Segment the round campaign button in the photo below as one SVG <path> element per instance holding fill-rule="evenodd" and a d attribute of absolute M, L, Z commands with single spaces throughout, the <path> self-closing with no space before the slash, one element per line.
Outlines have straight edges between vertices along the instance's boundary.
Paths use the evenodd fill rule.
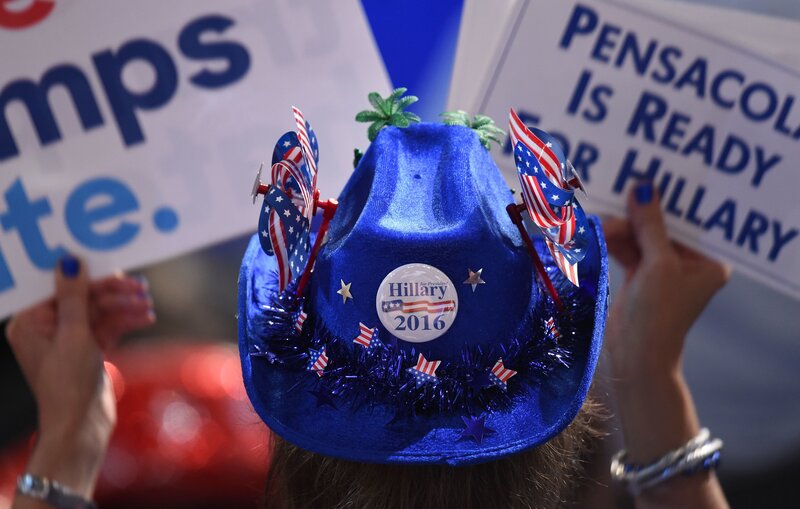
<path fill-rule="evenodd" d="M 419 263 L 414 263 L 401 266 L 390 272 L 380 284 L 376 297 L 376 305 L 377 313 L 384 327 L 393 335 L 400 339 L 415 343 L 422 343 L 438 338 L 449 329 L 456 317 L 458 309 L 458 295 L 452 282 L 443 272 L 432 266 Z"/>

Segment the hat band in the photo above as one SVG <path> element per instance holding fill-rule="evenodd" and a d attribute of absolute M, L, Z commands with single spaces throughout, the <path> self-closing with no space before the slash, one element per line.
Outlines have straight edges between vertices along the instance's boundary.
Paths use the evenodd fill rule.
<path fill-rule="evenodd" d="M 525 337 L 509 338 L 491 348 L 464 345 L 457 360 L 427 359 L 419 349 L 401 347 L 393 336 L 382 342 L 378 329 L 371 329 L 361 324 L 359 335 L 352 338 L 339 338 L 303 309 L 304 299 L 297 297 L 293 283 L 281 292 L 274 288 L 264 293 L 267 301 L 258 306 L 248 323 L 250 337 L 254 339 L 248 354 L 267 363 L 304 374 L 309 382 L 318 386 L 315 394 L 326 399 L 325 404 L 346 403 L 356 406 L 391 405 L 399 415 L 434 415 L 459 411 L 475 415 L 507 406 L 515 394 L 539 383 L 558 369 L 568 369 L 576 334 L 585 320 L 591 321 L 591 316 L 559 316 L 552 300 L 544 298 L 529 314 Z"/>

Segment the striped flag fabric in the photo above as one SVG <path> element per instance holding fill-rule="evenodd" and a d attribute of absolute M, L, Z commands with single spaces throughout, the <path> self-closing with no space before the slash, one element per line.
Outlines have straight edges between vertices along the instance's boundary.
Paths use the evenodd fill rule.
<path fill-rule="evenodd" d="M 358 344 L 366 348 L 370 348 L 371 343 L 372 343 L 376 333 L 376 329 L 368 327 L 359 321 L 359 335 L 355 338 L 354 343 Z"/>
<path fill-rule="evenodd" d="M 554 318 L 550 317 L 545 323 L 546 332 L 553 340 L 557 340 L 561 338 L 561 334 L 555 324 Z"/>
<path fill-rule="evenodd" d="M 292 107 L 293 112 L 298 131 L 286 133 L 279 138 L 273 150 L 269 189 L 265 194 L 262 210 L 259 221 L 259 237 L 263 252 L 276 257 L 279 275 L 279 290 L 282 291 L 305 270 L 310 255 L 310 227 L 315 207 L 316 177 L 318 161 L 318 144 L 313 130 L 298 108 Z"/>
<path fill-rule="evenodd" d="M 576 198 L 572 182 L 582 187 L 579 179 L 573 178 L 568 181 L 564 172 L 574 173 L 572 166 L 566 159 L 556 139 L 544 131 L 537 129 L 528 129 L 521 121 L 515 111 L 511 108 L 509 123 L 511 137 L 514 148 L 514 156 L 522 192 L 523 201 L 532 221 L 541 231 L 547 241 L 547 245 L 559 269 L 574 285 L 579 286 L 577 264 L 584 258 L 588 244 L 587 232 L 588 221 Z"/>
<path fill-rule="evenodd" d="M 309 356 L 310 360 L 306 370 L 314 372 L 320 377 L 322 377 L 328 364 L 328 358 L 326 354 L 326 348 L 315 350 L 311 348 Z"/>
<path fill-rule="evenodd" d="M 438 379 L 435 372 L 443 361 L 440 360 L 428 361 L 421 352 L 420 352 L 416 365 L 407 369 L 408 372 L 413 376 L 418 387 L 423 384 L 431 382 L 436 383 Z"/>
<path fill-rule="evenodd" d="M 490 371 L 490 377 L 493 383 L 499 387 L 504 391 L 507 390 L 507 383 L 510 378 L 517 374 L 517 371 L 512 370 L 505 367 L 502 358 L 499 358 L 498 360 Z"/>
<path fill-rule="evenodd" d="M 405 302 L 400 299 L 389 301 L 381 301 L 381 307 L 383 312 L 388 312 L 400 310 L 405 313 L 425 312 L 431 314 L 439 314 L 451 312 L 455 310 L 455 301 L 451 300 L 439 301 L 435 302 L 424 300 L 409 302 Z"/>
<path fill-rule="evenodd" d="M 294 328 L 298 335 L 302 332 L 303 325 L 307 317 L 307 313 L 302 310 L 298 313 Z"/>
<path fill-rule="evenodd" d="M 302 113 L 297 107 L 292 106 L 295 121 L 297 128 L 297 136 L 303 151 L 303 155 L 312 177 L 312 184 L 315 189 L 316 186 L 317 165 L 319 158 L 317 139 L 315 134 L 309 123 L 307 122 Z"/>
<path fill-rule="evenodd" d="M 304 269 L 310 251 L 310 222 L 304 217 L 285 192 L 273 185 L 265 195 L 263 206 L 259 221 L 259 237 L 262 249 L 265 253 L 276 256 L 279 279 L 279 290 L 283 291 Z"/>

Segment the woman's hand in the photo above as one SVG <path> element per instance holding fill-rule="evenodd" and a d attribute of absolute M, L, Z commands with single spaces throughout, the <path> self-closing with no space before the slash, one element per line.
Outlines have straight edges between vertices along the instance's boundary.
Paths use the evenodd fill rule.
<path fill-rule="evenodd" d="M 610 254 L 625 268 L 625 280 L 611 306 L 606 334 L 606 339 L 617 373 L 626 376 L 635 376 L 644 368 L 649 374 L 654 371 L 679 371 L 684 337 L 712 297 L 727 281 L 730 275 L 729 267 L 668 239 L 658 199 L 650 183 L 638 186 L 628 199 L 629 220 L 611 219 L 604 222 L 604 229 Z"/>
<path fill-rule="evenodd" d="M 146 285 L 140 280 L 120 276 L 112 277 L 90 284 L 85 270 L 78 259 L 65 256 L 56 272 L 56 297 L 13 316 L 7 327 L 8 340 L 36 399 L 38 411 L 38 430 L 37 443 L 28 466 L 28 472 L 54 479 L 89 499 L 116 419 L 116 408 L 113 390 L 103 367 L 103 350 L 113 344 L 121 334 L 152 324 L 155 318 Z"/>
<path fill-rule="evenodd" d="M 613 387 L 623 432 L 628 462 L 646 465 L 684 444 L 698 433 L 700 427 L 692 397 L 683 377 L 681 362 L 685 336 L 712 297 L 727 282 L 730 272 L 728 267 L 669 240 L 659 202 L 650 182 L 638 184 L 628 201 L 628 220 L 612 219 L 603 222 L 610 253 L 620 262 L 625 271 L 625 280 L 611 305 L 605 337 L 613 371 Z M 676 477 L 639 495 L 636 500 L 638 508 L 686 507 L 697 508 L 726 508 L 727 503 L 714 473 L 706 472 L 687 477 Z"/>

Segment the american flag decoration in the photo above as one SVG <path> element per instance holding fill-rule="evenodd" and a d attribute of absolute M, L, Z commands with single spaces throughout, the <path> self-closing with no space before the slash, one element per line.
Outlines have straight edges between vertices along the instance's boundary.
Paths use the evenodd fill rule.
<path fill-rule="evenodd" d="M 499 358 L 498 360 L 490 371 L 490 380 L 504 391 L 507 391 L 507 383 L 510 378 L 517 374 L 517 371 L 509 369 L 504 366 L 502 358 Z"/>
<path fill-rule="evenodd" d="M 420 352 L 417 363 L 414 367 L 407 368 L 407 370 L 415 379 L 417 387 L 425 383 L 437 383 L 438 379 L 435 372 L 442 362 L 441 360 L 429 361 Z"/>
<path fill-rule="evenodd" d="M 529 129 L 523 124 L 515 111 L 510 109 L 509 130 L 524 203 L 531 219 L 544 235 L 548 247 L 558 267 L 573 284 L 578 286 L 578 263 L 586 256 L 588 221 L 575 196 L 575 190 L 584 188 L 573 167 L 564 155 L 556 139 L 544 131 L 535 128 Z"/>
<path fill-rule="evenodd" d="M 546 333 L 549 337 L 555 341 L 559 340 L 561 337 L 561 333 L 555 325 L 554 317 L 550 317 L 549 319 L 545 321 L 545 329 Z"/>
<path fill-rule="evenodd" d="M 307 313 L 302 310 L 298 313 L 294 328 L 298 335 L 302 332 L 303 325 L 307 317 Z"/>
<path fill-rule="evenodd" d="M 327 366 L 328 362 L 328 358 L 326 354 L 326 348 L 322 348 L 317 350 L 313 349 L 309 349 L 309 362 L 306 370 L 317 373 L 318 377 L 322 377 Z"/>
<path fill-rule="evenodd" d="M 292 107 L 298 131 L 288 132 L 280 137 L 274 148 L 268 186 L 261 184 L 262 172 L 260 168 L 253 189 L 253 199 L 263 190 L 265 195 L 259 219 L 259 237 L 263 251 L 276 257 L 279 275 L 279 291 L 283 290 L 304 271 L 309 260 L 309 242 L 310 226 L 316 203 L 316 177 L 319 152 L 316 136 L 310 125 L 304 118 L 299 109 Z"/>

